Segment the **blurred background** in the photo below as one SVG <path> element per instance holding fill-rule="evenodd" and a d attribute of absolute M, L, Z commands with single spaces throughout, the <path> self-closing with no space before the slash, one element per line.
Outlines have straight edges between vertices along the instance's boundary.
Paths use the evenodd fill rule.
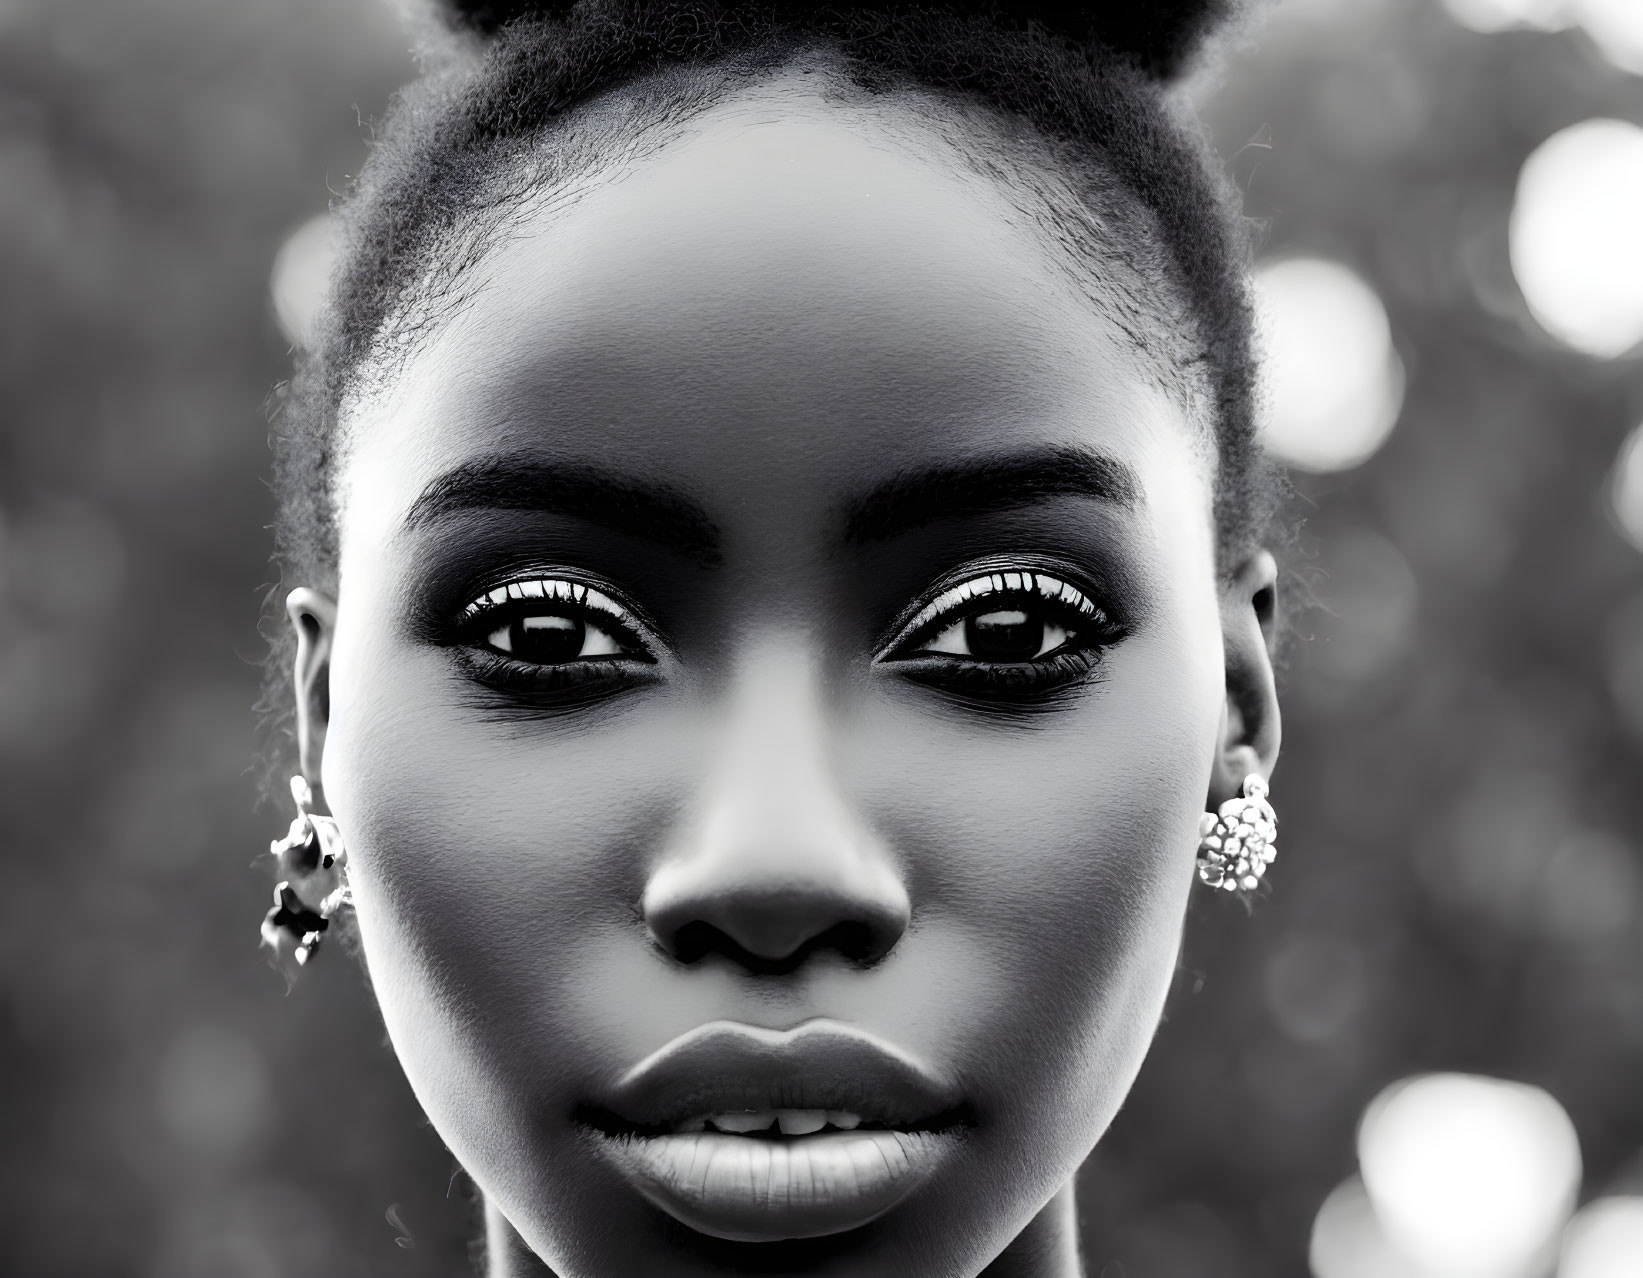
<path fill-rule="evenodd" d="M 1085 1170 L 1082 1197 L 1089 1278 L 1638 1278 L 1643 1264 L 1643 10 L 1638 0 L 1286 0 L 1260 40 L 1194 95 L 1263 230 L 1259 283 L 1271 361 L 1269 447 L 1295 465 L 1305 521 L 1294 576 L 1314 596 L 1286 656 L 1286 747 L 1273 787 L 1284 828 L 1272 895 L 1250 914 L 1206 893 L 1196 904 L 1171 1010 L 1134 1095 Z M 290 988 L 256 945 L 270 879 L 258 856 L 290 814 L 257 806 L 253 761 L 260 611 L 271 578 L 265 401 L 301 337 L 326 260 L 323 213 L 361 163 L 390 91 L 412 73 L 403 37 L 377 0 L 0 0 L 0 998 L 0 1185 L 8 1275 L 158 1278 L 427 1278 L 469 1272 L 470 1190 L 409 1096 L 355 967 L 325 962 Z"/>

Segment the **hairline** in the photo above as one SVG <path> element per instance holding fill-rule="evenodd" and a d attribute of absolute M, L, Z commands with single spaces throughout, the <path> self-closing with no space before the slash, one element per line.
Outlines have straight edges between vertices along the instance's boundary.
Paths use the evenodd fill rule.
<path fill-rule="evenodd" d="M 916 163 L 930 163 L 919 143 L 934 140 L 944 147 L 959 178 L 1003 195 L 999 207 L 1008 222 L 1040 250 L 1044 260 L 1129 341 L 1160 387 L 1183 406 L 1194 452 L 1209 468 L 1212 485 L 1219 465 L 1212 392 L 1204 374 L 1203 346 L 1182 285 L 1173 275 L 1157 216 L 1098 156 L 1057 155 L 1075 144 L 1046 136 L 1036 125 L 962 91 L 931 86 L 901 74 L 893 92 L 874 93 L 854 80 L 847 55 L 835 41 L 812 34 L 795 37 L 778 62 L 767 62 L 757 47 L 707 65 L 667 63 L 584 98 L 520 146 L 500 146 L 485 156 L 483 200 L 424 246 L 414 272 L 372 334 L 368 350 L 349 365 L 338 398 L 333 481 L 349 460 L 349 421 L 385 391 L 442 327 L 483 293 L 481 265 L 505 244 L 511 228 L 548 212 L 565 212 L 604 184 L 622 180 L 675 144 L 687 140 L 705 115 L 769 95 L 774 102 L 801 89 L 793 74 L 821 73 L 822 100 L 885 126 L 881 137 Z M 1068 177 L 1074 166 L 1090 174 L 1102 206 L 1093 208 Z M 340 532 L 340 491 L 332 484 L 330 517 Z"/>

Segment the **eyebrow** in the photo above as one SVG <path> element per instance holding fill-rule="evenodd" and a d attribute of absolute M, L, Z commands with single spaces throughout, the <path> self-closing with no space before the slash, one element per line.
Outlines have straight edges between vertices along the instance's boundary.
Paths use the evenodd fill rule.
<path fill-rule="evenodd" d="M 555 465 L 529 455 L 503 454 L 478 458 L 457 466 L 429 483 L 413 504 L 404 523 L 412 530 L 454 513 L 477 510 L 535 511 L 569 516 L 654 543 L 709 565 L 720 562 L 720 531 L 700 506 L 669 487 L 583 465 Z"/>
<path fill-rule="evenodd" d="M 1114 457 L 1085 449 L 1065 445 L 900 473 L 846 508 L 844 541 L 859 544 L 886 540 L 944 518 L 980 515 L 1033 504 L 1058 496 L 1081 496 L 1130 509 L 1139 505 L 1139 484 L 1133 468 Z"/>

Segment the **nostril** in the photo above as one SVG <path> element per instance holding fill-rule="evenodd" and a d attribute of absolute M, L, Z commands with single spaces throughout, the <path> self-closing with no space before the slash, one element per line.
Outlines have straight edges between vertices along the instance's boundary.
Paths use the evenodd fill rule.
<path fill-rule="evenodd" d="M 830 946 L 852 962 L 865 964 L 881 958 L 890 946 L 884 945 L 871 926 L 862 921 L 841 921 L 828 929 L 814 940 L 817 948 Z"/>
<path fill-rule="evenodd" d="M 814 952 L 832 950 L 851 963 L 867 965 L 883 958 L 893 947 L 900 930 L 878 929 L 865 922 L 850 920 L 839 922 L 806 939 L 786 953 L 779 954 L 753 951 L 722 929 L 706 921 L 692 920 L 679 927 L 669 939 L 663 940 L 663 948 L 682 964 L 694 964 L 713 954 L 721 955 L 747 970 L 763 974 L 781 974 L 797 969 Z"/>
<path fill-rule="evenodd" d="M 685 924 L 677 930 L 670 944 L 664 946 L 680 961 L 689 965 L 731 942 L 729 938 L 712 925 L 701 921 L 694 921 Z"/>

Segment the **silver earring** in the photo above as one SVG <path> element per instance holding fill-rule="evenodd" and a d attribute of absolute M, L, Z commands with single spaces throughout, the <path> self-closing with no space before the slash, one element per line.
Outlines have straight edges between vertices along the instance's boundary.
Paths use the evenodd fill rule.
<path fill-rule="evenodd" d="M 1243 782 L 1242 795 L 1223 802 L 1216 813 L 1206 812 L 1201 816 L 1197 868 L 1200 879 L 1208 886 L 1232 892 L 1254 890 L 1276 855 L 1276 813 L 1267 800 L 1268 787 L 1264 777 L 1251 773 Z"/>
<path fill-rule="evenodd" d="M 346 873 L 346 849 L 335 819 L 310 811 L 314 799 L 306 779 L 299 773 L 290 779 L 291 792 L 299 812 L 284 838 L 270 843 L 270 854 L 276 858 L 282 878 L 274 888 L 274 907 L 268 911 L 260 927 L 263 941 L 279 953 L 287 940 L 295 941 L 294 956 L 298 964 L 305 964 L 317 949 L 332 917 L 353 903 Z"/>

